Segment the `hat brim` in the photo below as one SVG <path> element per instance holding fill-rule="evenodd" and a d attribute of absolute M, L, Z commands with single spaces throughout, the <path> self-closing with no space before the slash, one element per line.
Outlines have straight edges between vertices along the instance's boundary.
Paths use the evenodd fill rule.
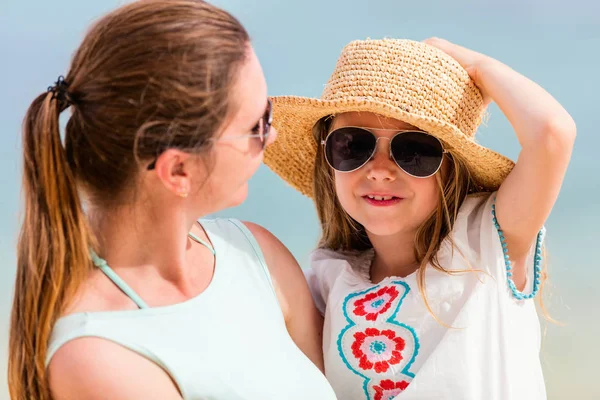
<path fill-rule="evenodd" d="M 264 159 L 266 165 L 290 185 L 306 196 L 313 198 L 313 170 L 316 157 L 317 144 L 312 133 L 315 123 L 324 117 L 349 112 L 371 112 L 408 123 L 439 138 L 450 152 L 462 156 L 475 182 L 479 186 L 476 191 L 496 191 L 500 185 L 514 166 L 514 162 L 502 155 L 482 146 L 469 138 L 453 125 L 437 119 L 412 113 L 368 98 L 362 99 L 327 100 L 293 96 L 272 97 L 273 107 L 273 125 L 278 132 L 278 139 L 266 149 Z"/>

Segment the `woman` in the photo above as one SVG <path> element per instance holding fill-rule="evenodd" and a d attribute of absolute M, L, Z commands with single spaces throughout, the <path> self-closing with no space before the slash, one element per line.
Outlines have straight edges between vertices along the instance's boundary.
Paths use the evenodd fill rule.
<path fill-rule="evenodd" d="M 147 0 L 130 3 L 105 16 L 90 30 L 73 58 L 68 75 L 34 100 L 26 115 L 23 138 L 25 213 L 18 248 L 18 268 L 10 336 L 9 387 L 13 399 L 207 399 L 336 398 L 323 375 L 319 333 L 320 320 L 297 262 L 280 242 L 262 227 L 229 219 L 196 222 L 201 217 L 244 202 L 248 181 L 260 164 L 263 150 L 277 135 L 271 128 L 271 108 L 263 73 L 243 27 L 229 14 L 200 0 Z M 59 114 L 67 108 L 72 108 L 63 146 L 59 129 Z"/>

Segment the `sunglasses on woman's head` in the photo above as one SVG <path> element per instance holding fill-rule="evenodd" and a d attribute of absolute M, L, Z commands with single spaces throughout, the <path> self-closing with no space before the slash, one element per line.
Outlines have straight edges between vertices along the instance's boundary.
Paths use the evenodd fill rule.
<path fill-rule="evenodd" d="M 349 126 L 336 129 L 329 133 L 321 143 L 324 147 L 326 160 L 331 167 L 340 172 L 352 172 L 362 167 L 372 158 L 375 153 L 379 139 L 386 139 L 390 141 L 390 158 L 394 160 L 398 167 L 408 174 L 414 177 L 425 178 L 434 175 L 441 167 L 443 156 L 446 151 L 439 139 L 423 131 L 400 131 L 391 138 L 378 137 L 366 128 Z"/>
<path fill-rule="evenodd" d="M 270 99 L 267 99 L 267 105 L 263 115 L 252 129 L 252 134 L 247 135 L 225 136 L 208 139 L 216 141 L 227 140 L 233 140 L 246 138 L 257 139 L 260 147 L 260 151 L 264 151 L 266 147 L 273 118 L 272 115 L 272 103 Z M 153 170 L 156 165 L 156 159 L 146 168 L 149 170 Z"/>

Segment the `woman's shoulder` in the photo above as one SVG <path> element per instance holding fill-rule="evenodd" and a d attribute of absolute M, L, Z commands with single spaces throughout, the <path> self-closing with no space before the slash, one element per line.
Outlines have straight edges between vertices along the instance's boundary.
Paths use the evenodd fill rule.
<path fill-rule="evenodd" d="M 104 339 L 92 337 L 83 337 L 67 343 L 57 351 L 48 367 L 49 371 L 49 382 L 53 397 L 58 400 L 76 398 L 96 399 L 105 398 L 119 399 L 134 398 L 149 398 L 174 399 L 181 398 L 169 375 L 160 367 L 146 358 L 142 357 L 123 347 Z M 115 369 L 115 360 L 120 367 Z"/>

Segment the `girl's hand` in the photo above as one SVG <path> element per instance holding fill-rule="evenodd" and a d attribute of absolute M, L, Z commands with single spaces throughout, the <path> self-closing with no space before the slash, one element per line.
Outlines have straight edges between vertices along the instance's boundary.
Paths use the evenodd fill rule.
<path fill-rule="evenodd" d="M 486 90 L 481 79 L 481 70 L 483 65 L 496 61 L 485 55 L 450 42 L 444 39 L 434 37 L 422 41 L 425 43 L 441 50 L 453 58 L 465 69 L 480 91 L 482 95 L 484 103 L 487 106 L 493 100 Z"/>

